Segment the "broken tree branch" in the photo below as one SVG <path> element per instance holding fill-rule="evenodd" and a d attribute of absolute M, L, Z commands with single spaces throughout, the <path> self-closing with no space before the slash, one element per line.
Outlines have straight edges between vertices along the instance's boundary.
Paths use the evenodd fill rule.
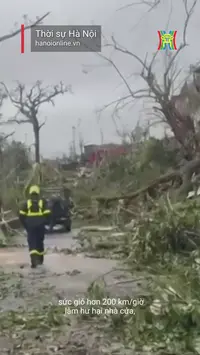
<path fill-rule="evenodd" d="M 148 12 L 152 11 L 155 8 L 160 4 L 161 0 L 154 0 L 150 1 L 142 0 L 141 1 L 128 4 L 121 7 L 116 11 L 119 11 L 124 10 L 128 8 L 132 7 L 136 5 L 145 5 L 150 8 L 149 9 Z"/>
<path fill-rule="evenodd" d="M 48 12 L 41 17 L 37 18 L 37 20 L 31 24 L 25 26 L 24 28 L 25 30 L 33 28 L 37 25 L 42 23 L 42 21 L 51 13 L 49 12 Z M 14 37 L 20 33 L 21 31 L 21 29 L 19 29 L 17 30 L 12 32 L 12 33 L 1 36 L 0 37 L 0 42 L 2 42 Z"/>
<path fill-rule="evenodd" d="M 180 171 L 174 171 L 163 175 L 159 177 L 155 180 L 149 183 L 148 186 L 146 186 L 136 191 L 131 194 L 127 195 L 122 195 L 110 197 L 108 196 L 97 196 L 96 199 L 99 203 L 103 203 L 120 200 L 131 200 L 135 198 L 144 193 L 146 193 L 151 189 L 156 187 L 160 184 L 165 183 L 170 181 L 175 180 L 180 177 L 181 177 L 181 175 Z"/>
<path fill-rule="evenodd" d="M 188 45 L 187 42 L 186 38 L 189 22 L 194 11 L 195 7 L 197 3 L 197 0 L 194 0 L 189 10 L 188 7 L 188 0 L 183 0 L 184 8 L 186 13 L 186 17 L 183 30 L 183 35 L 182 42 L 179 47 L 178 49 L 172 57 L 164 74 L 164 81 L 166 81 L 166 77 L 167 77 L 170 70 L 174 62 L 182 50 Z"/>
<path fill-rule="evenodd" d="M 181 144 L 185 152 L 184 154 L 191 160 L 195 157 L 195 152 L 200 150 L 200 149 L 196 135 L 194 121 L 191 115 L 181 111 L 184 104 L 189 98 L 185 96 L 178 95 L 172 96 L 175 81 L 176 81 L 180 74 L 180 69 L 179 71 L 176 65 L 176 60 L 179 53 L 187 46 L 186 37 L 189 22 L 196 6 L 198 0 L 192 0 L 192 5 L 188 7 L 188 0 L 182 0 L 185 9 L 186 17 L 183 28 L 183 41 L 178 50 L 173 54 L 167 54 L 167 64 L 163 74 L 163 81 L 161 85 L 156 72 L 153 68 L 156 58 L 159 52 L 157 51 L 152 57 L 150 61 L 147 61 L 147 54 L 144 60 L 142 59 L 136 54 L 118 44 L 114 36 L 111 37 L 112 43 L 106 45 L 106 46 L 131 57 L 142 66 L 140 76 L 146 83 L 148 87 L 147 92 L 140 95 L 134 95 L 132 88 L 128 81 L 121 72 L 113 60 L 101 54 L 99 55 L 113 66 L 113 67 L 123 81 L 130 95 L 135 99 L 145 98 L 150 99 L 157 103 L 160 108 L 160 112 L 165 121 L 169 126 L 178 142 Z M 115 107 L 115 113 L 116 117 L 120 106 L 116 102 Z M 126 106 L 126 101 L 121 104 Z M 131 101 L 131 97 L 126 99 Z"/>
<path fill-rule="evenodd" d="M 187 191 L 191 181 L 192 175 L 197 172 L 200 168 L 200 159 L 195 159 L 185 164 L 185 166 L 179 170 L 176 170 L 162 175 L 144 187 L 139 189 L 131 194 L 127 195 L 122 195 L 110 197 L 108 196 L 97 196 L 96 199 L 99 203 L 104 203 L 116 201 L 121 200 L 131 200 L 145 193 L 148 193 L 159 186 L 161 184 L 167 183 L 173 181 L 173 182 L 179 179 L 183 182 L 182 183 L 179 190 L 179 195 L 181 195 L 186 193 L 189 191 Z"/>

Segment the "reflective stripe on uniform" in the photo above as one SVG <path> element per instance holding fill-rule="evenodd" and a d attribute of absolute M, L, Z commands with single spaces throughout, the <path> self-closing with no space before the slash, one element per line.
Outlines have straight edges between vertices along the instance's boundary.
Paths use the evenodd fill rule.
<path fill-rule="evenodd" d="M 42 212 L 43 206 L 43 200 L 39 200 L 38 203 L 39 211 L 37 212 L 31 212 L 31 210 L 32 204 L 33 204 L 31 199 L 30 198 L 27 202 L 27 207 L 28 213 L 27 211 L 27 216 L 43 216 L 43 210 Z"/>
<path fill-rule="evenodd" d="M 27 213 L 25 211 L 21 210 L 19 212 L 20 215 L 27 215 Z"/>
<path fill-rule="evenodd" d="M 43 214 L 50 214 L 52 212 L 48 209 L 46 210 L 45 211 L 44 209 Z"/>
<path fill-rule="evenodd" d="M 45 251 L 43 252 L 39 252 L 38 250 L 34 249 L 35 250 L 31 250 L 29 254 L 32 255 L 36 255 L 41 256 L 45 255 L 46 252 Z"/>
<path fill-rule="evenodd" d="M 42 199 L 38 201 L 38 203 L 39 211 L 37 212 L 31 212 L 31 208 L 33 204 L 31 199 L 30 198 L 27 202 L 27 212 L 22 210 L 19 211 L 20 216 L 21 215 L 34 217 L 35 216 L 41 216 L 46 215 L 51 213 L 52 212 L 48 209 L 47 209 L 43 211 L 43 207 L 44 207 L 43 201 Z"/>

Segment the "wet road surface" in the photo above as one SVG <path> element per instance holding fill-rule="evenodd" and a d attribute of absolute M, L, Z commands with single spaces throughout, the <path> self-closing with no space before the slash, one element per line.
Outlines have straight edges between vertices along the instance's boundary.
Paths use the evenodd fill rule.
<path fill-rule="evenodd" d="M 76 315 L 66 316 L 65 310 L 66 302 L 61 308 L 59 301 L 88 300 L 94 301 L 99 296 L 98 287 L 95 293 L 85 293 L 93 280 L 107 273 L 104 278 L 111 298 L 127 296 L 129 286 L 131 296 L 134 288 L 137 292 L 137 286 L 128 283 L 126 289 L 122 280 L 122 270 L 111 272 L 118 262 L 112 260 L 86 257 L 81 253 L 68 255 L 55 251 L 55 246 L 59 249 L 73 249 L 75 243 L 76 229 L 70 234 L 56 234 L 46 236 L 46 242 L 47 252 L 44 265 L 34 270 L 30 268 L 28 250 L 27 246 L 0 249 L 0 355 L 12 354 L 21 355 L 49 355 L 55 353 L 61 355 L 111 354 L 110 348 L 105 353 L 105 343 L 109 348 L 109 341 L 103 341 L 102 333 L 98 333 L 97 326 L 90 322 L 80 323 L 80 319 Z M 18 238 L 17 245 L 25 245 L 25 238 Z M 102 341 L 102 352 L 96 351 L 101 345 Z M 121 348 L 115 354 L 122 354 Z M 59 352 L 55 349 L 64 349 Z M 90 352 L 89 348 L 95 350 Z M 122 282 L 120 286 L 119 278 Z"/>
<path fill-rule="evenodd" d="M 67 255 L 53 251 L 56 246 L 59 249 L 73 248 L 76 242 L 73 237 L 77 233 L 76 229 L 73 233 L 67 234 L 55 234 L 46 236 L 45 245 L 48 250 L 45 256 L 45 261 L 44 266 L 39 267 L 35 270 L 31 270 L 29 263 L 29 256 L 27 247 L 13 248 L 4 248 L 0 250 L 0 267 L 3 267 L 4 272 L 11 272 L 20 273 L 27 283 L 26 287 L 32 289 L 34 284 L 35 291 L 41 287 L 41 281 L 52 285 L 63 298 L 72 298 L 77 297 L 85 292 L 92 281 L 101 275 L 110 271 L 116 265 L 115 261 L 106 259 L 86 258 L 83 254 L 71 255 Z M 19 243 L 25 244 L 25 238 L 24 240 L 20 238 Z M 12 296 L 11 301 L 7 303 L 10 307 L 12 303 Z M 15 301 L 13 307 L 17 306 Z"/>

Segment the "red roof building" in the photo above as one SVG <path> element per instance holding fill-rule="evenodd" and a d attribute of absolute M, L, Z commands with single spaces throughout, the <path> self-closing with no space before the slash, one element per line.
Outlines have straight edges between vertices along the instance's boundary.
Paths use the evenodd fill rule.
<path fill-rule="evenodd" d="M 86 146 L 85 148 L 86 154 L 86 158 L 89 164 L 93 164 L 95 163 L 99 164 L 103 159 L 107 157 L 110 158 L 115 158 L 117 157 L 125 154 L 128 153 L 128 148 L 124 146 L 120 145 L 110 144 L 106 144 L 108 145 L 92 146 Z M 89 149 L 87 151 L 87 148 L 91 148 Z"/>

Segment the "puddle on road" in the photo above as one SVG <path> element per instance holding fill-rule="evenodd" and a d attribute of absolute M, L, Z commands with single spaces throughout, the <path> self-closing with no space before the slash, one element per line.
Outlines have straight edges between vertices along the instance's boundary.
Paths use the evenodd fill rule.
<path fill-rule="evenodd" d="M 46 303 L 51 302 L 57 302 L 56 299 L 61 298 L 59 299 L 65 298 L 72 299 L 84 294 L 91 282 L 99 276 L 111 270 L 116 265 L 115 261 L 103 259 L 85 258 L 83 254 L 75 255 L 67 255 L 49 252 L 45 257 L 45 262 L 44 266 L 39 267 L 35 270 L 31 270 L 29 263 L 29 256 L 27 248 L 5 248 L 0 251 L 0 269 L 5 273 L 4 278 L 5 297 L 1 298 L 1 309 L 15 309 L 19 307 L 24 307 L 31 304 L 35 304 L 38 302 Z M 52 288 L 51 292 L 47 289 Z M 8 275 L 8 279 L 6 279 L 6 274 Z M 44 296 L 44 300 L 42 300 L 42 296 Z"/>
<path fill-rule="evenodd" d="M 89 286 L 93 281 L 104 274 L 109 273 L 106 277 L 107 285 L 114 284 L 119 275 L 119 272 L 108 273 L 114 268 L 116 268 L 117 262 L 113 260 L 105 259 L 84 257 L 84 254 L 71 255 L 67 255 L 53 251 L 53 249 L 49 249 L 45 257 L 44 265 L 34 270 L 30 268 L 29 252 L 27 247 L 16 248 L 6 248 L 0 249 L 0 277 L 3 273 L 0 289 L 0 305 L 1 310 L 15 310 L 19 308 L 27 308 L 41 307 L 50 302 L 57 304 L 59 299 L 71 299 L 83 297 Z M 45 243 L 47 248 L 54 246 L 61 248 L 71 248 L 74 243 L 73 237 L 69 235 L 48 236 Z M 118 291 L 114 285 L 113 295 L 116 295 Z M 120 292 L 124 292 L 123 284 Z M 1 295 L 2 291 L 5 295 Z"/>
<path fill-rule="evenodd" d="M 83 254 L 73 255 L 65 255 L 61 253 L 56 253 L 50 252 L 45 255 L 45 268 L 52 272 L 62 273 L 63 272 L 71 271 L 75 269 L 81 269 L 82 272 L 89 272 L 97 274 L 105 272 L 116 264 L 115 261 L 104 259 L 86 258 Z M 17 268 L 29 264 L 29 257 L 28 250 L 25 248 L 21 249 L 17 248 L 5 248 L 0 251 L 0 266 L 6 267 L 7 266 L 13 266 Z"/>
<path fill-rule="evenodd" d="M 39 324 L 37 331 L 40 332 L 40 328 L 44 331 L 42 327 L 47 325 L 47 320 L 53 322 L 47 338 L 43 338 L 41 343 L 37 333 L 31 341 L 31 348 L 38 338 L 38 350 L 43 346 L 45 349 L 37 353 L 41 353 L 46 354 L 45 347 L 47 343 L 56 344 L 52 334 L 52 327 L 58 326 L 57 321 L 59 315 L 47 311 L 49 305 L 57 306 L 59 300 L 69 299 L 70 300 L 86 297 L 85 293 L 89 285 L 96 279 L 103 274 L 107 273 L 116 267 L 116 261 L 105 259 L 86 258 L 83 254 L 73 255 L 67 255 L 50 250 L 45 257 L 45 265 L 34 270 L 30 269 L 28 248 L 8 248 L 0 249 L 0 324 L 8 324 L 8 315 L 12 318 L 12 322 L 16 321 L 16 333 L 18 337 L 20 331 L 22 338 L 30 339 L 30 330 L 24 335 L 27 329 L 32 329 L 33 324 Z M 53 236 L 47 237 L 45 243 L 47 248 L 57 247 L 71 249 L 75 239 L 69 236 L 64 235 L 57 237 Z M 20 347 L 23 341 L 13 338 L 13 330 L 10 339 L 5 330 L 6 337 L 0 337 L 0 354 L 4 354 L 3 349 L 9 347 L 8 345 L 16 341 L 19 348 L 15 354 L 30 353 L 30 348 L 28 346 L 28 352 L 21 352 Z M 106 276 L 109 284 L 115 282 L 116 278 L 114 274 L 110 274 Z M 74 353 L 74 342 L 70 343 L 66 353 Z M 66 343 L 67 328 L 62 329 L 60 337 L 63 336 Z M 113 298 L 118 294 L 118 289 L 113 289 Z M 75 334 L 76 341 L 79 334 L 79 328 Z M 86 340 L 90 334 L 86 328 Z M 79 346 L 77 354 L 82 353 Z M 58 333 L 56 333 L 55 338 L 57 343 Z M 16 312 L 6 312 L 8 311 L 18 311 Z M 92 339 L 94 338 L 92 329 Z M 15 314 L 19 314 L 15 318 Z M 22 320 L 24 329 L 22 328 Z M 73 346 L 73 351 L 70 350 Z M 25 241 L 24 239 L 21 246 Z"/>
<path fill-rule="evenodd" d="M 101 273 L 109 271 L 116 263 L 113 261 L 106 259 L 85 258 L 83 254 L 73 255 L 65 255 L 61 253 L 56 253 L 54 248 L 63 249 L 72 249 L 74 250 L 77 245 L 77 241 L 73 240 L 79 230 L 78 229 L 73 231 L 73 233 L 56 234 L 50 235 L 46 235 L 45 240 L 45 246 L 47 249 L 47 253 L 45 256 L 45 269 L 53 273 L 64 273 L 75 269 L 79 270 L 83 274 L 90 275 L 91 279 L 93 274 L 97 276 Z M 20 268 L 21 265 L 26 265 L 30 263 L 29 258 L 28 247 L 24 248 L 8 248 L 0 249 L 0 265 L 5 267 L 12 266 L 16 269 Z M 17 244 L 26 244 L 26 238 L 19 237 L 21 238 L 17 240 Z"/>

